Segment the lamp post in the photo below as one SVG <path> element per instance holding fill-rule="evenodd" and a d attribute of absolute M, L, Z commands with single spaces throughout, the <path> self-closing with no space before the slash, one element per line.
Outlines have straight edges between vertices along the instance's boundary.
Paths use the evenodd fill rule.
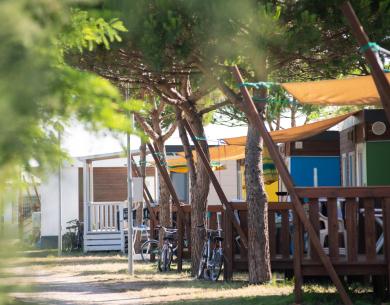
<path fill-rule="evenodd" d="M 59 202 L 58 209 L 58 256 L 61 256 L 62 252 L 62 202 L 62 170 L 61 161 L 59 162 L 58 171 L 58 198 Z M 59 129 L 58 134 L 58 138 L 59 146 L 61 146 L 61 132 Z"/>
<path fill-rule="evenodd" d="M 130 132 L 127 132 L 127 186 L 128 194 L 127 199 L 128 221 L 128 272 L 130 275 L 134 275 L 133 256 L 133 215 L 132 211 L 133 201 L 132 176 L 131 155 L 131 145 Z M 125 93 L 125 98 L 127 102 L 129 98 L 129 89 L 128 84 Z M 133 118 L 133 114 L 131 114 L 130 119 L 130 124 L 133 124 L 134 119 Z"/>

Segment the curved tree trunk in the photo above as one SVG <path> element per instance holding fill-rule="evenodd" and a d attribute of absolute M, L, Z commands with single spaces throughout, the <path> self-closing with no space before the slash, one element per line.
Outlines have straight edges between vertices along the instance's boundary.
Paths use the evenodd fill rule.
<path fill-rule="evenodd" d="M 169 190 L 160 173 L 159 174 L 159 221 L 160 225 L 167 227 L 172 226 L 172 206 L 170 198 L 170 194 Z M 161 154 L 160 159 L 165 167 L 166 158 L 165 157 L 166 155 L 164 142 L 159 138 L 155 143 L 158 149 Z M 160 230 L 159 239 L 161 244 L 163 239 L 163 230 Z"/>
<path fill-rule="evenodd" d="M 290 109 L 291 111 L 291 127 L 296 127 L 296 121 L 297 107 L 293 105 L 292 105 Z"/>
<path fill-rule="evenodd" d="M 249 124 L 248 128 L 246 148 L 245 169 L 245 179 L 247 192 L 248 214 L 248 248 L 249 282 L 253 284 L 269 282 L 271 279 L 271 273 L 269 247 L 268 222 L 268 209 L 266 195 L 264 191 L 264 185 L 262 175 L 262 140 L 258 131 Z"/>
<path fill-rule="evenodd" d="M 145 181 L 146 171 L 146 144 L 142 143 L 140 147 L 140 165 L 139 167 L 140 171 L 143 181 Z M 136 215 L 136 225 L 138 226 L 142 225 L 143 219 L 143 203 L 142 201 L 137 208 Z M 137 234 L 135 245 L 135 251 L 136 253 L 140 253 L 141 243 L 141 234 Z"/>
<path fill-rule="evenodd" d="M 179 123 L 179 131 L 186 154 L 187 164 L 189 168 L 191 188 L 190 188 L 191 218 L 191 273 L 193 276 L 197 273 L 202 248 L 204 240 L 204 230 L 197 229 L 198 225 L 203 224 L 206 211 L 207 199 L 209 192 L 210 181 L 206 169 L 201 161 L 198 162 L 194 165 L 192 158 L 189 153 L 190 149 L 188 138 L 183 126 Z M 204 137 L 204 130 L 201 116 L 195 113 L 190 114 L 186 113 L 188 122 L 192 128 L 196 136 Z M 206 141 L 201 140 L 199 142 L 208 157 L 209 156 L 208 145 Z"/>

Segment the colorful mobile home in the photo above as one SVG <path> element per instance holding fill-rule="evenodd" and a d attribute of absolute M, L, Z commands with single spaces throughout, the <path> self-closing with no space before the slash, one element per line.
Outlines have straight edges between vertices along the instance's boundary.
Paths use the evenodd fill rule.
<path fill-rule="evenodd" d="M 292 176 L 295 185 L 301 187 L 326 186 L 341 186 L 340 161 L 340 136 L 338 131 L 325 131 L 317 135 L 298 141 L 283 143 L 280 147 L 281 151 L 285 157 L 286 163 Z"/>
<path fill-rule="evenodd" d="M 239 159 L 241 160 L 237 160 L 237 178 L 238 194 L 238 198 L 242 200 L 246 200 L 246 193 L 245 176 L 244 171 L 245 167 L 244 165 L 245 160 L 243 159 Z M 268 202 L 277 202 L 279 197 L 275 194 L 278 192 L 279 185 L 279 181 L 278 177 L 272 181 L 270 179 L 269 182 L 265 183 L 264 185 L 267 198 Z M 275 169 L 276 177 L 277 173 Z"/>
<path fill-rule="evenodd" d="M 390 185 L 390 164 L 389 160 L 390 152 L 390 126 L 383 109 L 366 109 L 358 112 L 341 123 L 340 140 L 340 150 L 342 174 L 342 186 L 357 186 Z"/>

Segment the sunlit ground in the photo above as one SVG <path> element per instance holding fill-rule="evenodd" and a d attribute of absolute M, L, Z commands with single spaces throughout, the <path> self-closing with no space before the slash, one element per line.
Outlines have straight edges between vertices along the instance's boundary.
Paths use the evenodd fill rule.
<path fill-rule="evenodd" d="M 293 288 L 293 282 L 275 280 L 269 285 L 248 285 L 246 281 L 247 274 L 236 274 L 233 283 L 212 283 L 192 279 L 188 271 L 188 264 L 184 265 L 186 271 L 180 274 L 173 271 L 166 273 L 157 272 L 155 265 L 136 262 L 134 276 L 128 276 L 127 271 L 127 261 L 125 256 L 112 254 L 84 255 L 56 257 L 54 252 L 31 251 L 23 253 L 23 258 L 9 260 L 11 267 L 6 270 L 6 275 L 2 277 L 0 284 L 12 289 L 13 304 L 100 304 L 184 304 L 200 305 L 207 304 L 217 305 L 238 304 L 292 304 L 294 299 L 292 294 Z M 340 300 L 334 292 L 333 288 L 326 285 L 305 285 L 305 304 L 340 304 Z M 373 299 L 366 289 L 359 287 L 354 294 L 354 304 L 367 304 L 380 303 Z M 32 281 L 36 285 L 31 288 Z"/>

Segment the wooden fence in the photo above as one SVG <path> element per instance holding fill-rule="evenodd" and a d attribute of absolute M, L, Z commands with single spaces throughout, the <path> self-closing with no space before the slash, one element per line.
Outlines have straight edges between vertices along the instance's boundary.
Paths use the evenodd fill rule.
<path fill-rule="evenodd" d="M 322 245 L 339 275 L 385 275 L 390 280 L 390 187 L 362 187 L 342 188 L 331 187 L 327 188 L 297 188 L 297 193 L 304 203 L 304 208 L 307 216 L 314 227 Z M 294 215 L 292 204 L 287 202 L 272 202 L 268 204 L 270 253 L 272 271 L 293 271 L 293 254 L 299 257 L 301 273 L 294 276 L 325 276 L 327 273 L 321 262 L 300 222 L 294 225 Z M 211 214 L 211 228 L 217 228 L 217 213 L 222 213 L 222 226 L 224 237 L 225 273 L 225 279 L 231 279 L 234 271 L 243 271 L 248 270 L 247 250 L 239 244 L 238 236 L 230 220 L 226 221 L 223 208 L 219 205 L 209 205 L 208 209 Z M 230 203 L 233 208 L 243 230 L 247 233 L 247 203 Z M 190 205 L 183 205 L 185 231 L 184 238 L 188 239 L 188 247 L 183 256 L 187 258 L 190 253 L 190 237 L 191 232 L 190 217 Z M 297 244 L 297 252 L 293 249 Z M 296 237 L 297 243 L 293 242 Z"/>

